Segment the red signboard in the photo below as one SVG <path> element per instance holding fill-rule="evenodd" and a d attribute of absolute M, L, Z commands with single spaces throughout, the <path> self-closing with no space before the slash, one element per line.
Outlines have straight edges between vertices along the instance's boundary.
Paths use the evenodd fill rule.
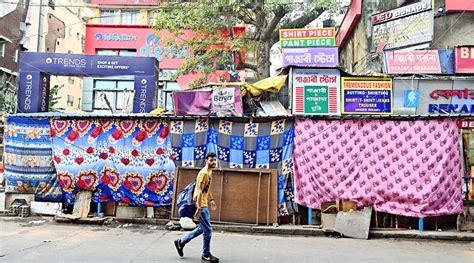
<path fill-rule="evenodd" d="M 474 0 L 445 0 L 445 8 L 446 12 L 462 12 L 467 11 L 474 12 Z"/>
<path fill-rule="evenodd" d="M 455 47 L 455 72 L 458 73 L 474 73 L 474 46 L 464 46 L 460 47 Z"/>
<path fill-rule="evenodd" d="M 458 123 L 458 128 L 471 129 L 473 129 L 474 127 L 474 120 L 470 120 L 472 119 L 468 120 L 458 120 L 457 125 Z"/>
<path fill-rule="evenodd" d="M 189 56 L 189 49 L 184 49 L 164 44 L 163 39 L 169 39 L 172 35 L 167 31 L 159 31 L 158 33 L 147 26 L 128 26 L 122 25 L 118 26 L 106 25 L 86 25 L 85 54 L 97 54 L 99 50 L 127 50 L 131 51 L 135 50 L 137 56 L 148 57 L 155 57 L 159 62 L 160 69 L 177 69 L 183 65 L 185 57 Z M 183 39 L 193 34 L 188 30 L 184 35 L 179 38 Z"/>
<path fill-rule="evenodd" d="M 104 5 L 157 5 L 157 0 L 91 0 L 92 5 L 93 4 Z"/>
<path fill-rule="evenodd" d="M 415 74 L 419 73 L 432 74 L 441 74 L 441 69 L 439 55 L 437 50 L 423 50 L 419 51 L 393 51 L 385 52 L 385 56 L 386 74 Z"/>
<path fill-rule="evenodd" d="M 341 25 L 337 32 L 336 39 L 336 45 L 340 48 L 342 47 L 349 36 L 352 30 L 358 22 L 362 12 L 362 0 L 352 0 L 351 5 L 350 5 L 348 10 L 345 15 Z"/>

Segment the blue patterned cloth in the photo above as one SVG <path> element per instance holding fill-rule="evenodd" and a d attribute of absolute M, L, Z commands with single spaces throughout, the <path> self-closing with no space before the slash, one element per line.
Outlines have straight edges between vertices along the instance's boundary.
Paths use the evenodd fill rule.
<path fill-rule="evenodd" d="M 217 154 L 219 167 L 226 168 L 278 169 L 278 199 L 279 215 L 283 216 L 298 213 L 297 206 L 294 201 L 293 191 L 293 164 L 292 157 L 294 130 L 293 121 L 284 119 L 271 122 L 257 123 L 241 123 L 222 120 L 212 120 L 210 124 L 208 119 L 184 121 L 171 121 L 171 138 L 176 166 L 201 167 L 205 165 L 204 158 L 207 152 L 213 152 Z"/>
<path fill-rule="evenodd" d="M 171 121 L 170 125 L 171 141 L 174 159 L 176 166 L 191 167 L 203 167 L 205 164 L 205 155 L 207 152 L 207 141 L 209 129 L 209 119 L 195 119 L 197 120 L 175 121 Z"/>
<path fill-rule="evenodd" d="M 4 175 L 7 183 L 6 190 L 7 193 L 34 193 L 36 201 L 47 201 L 56 202 L 62 200 L 62 194 L 60 186 L 57 179 L 55 167 L 52 162 L 52 145 L 50 135 L 50 124 L 48 119 L 40 119 L 16 117 L 11 116 L 6 119 L 6 127 L 4 133 L 4 155 L 5 171 Z"/>

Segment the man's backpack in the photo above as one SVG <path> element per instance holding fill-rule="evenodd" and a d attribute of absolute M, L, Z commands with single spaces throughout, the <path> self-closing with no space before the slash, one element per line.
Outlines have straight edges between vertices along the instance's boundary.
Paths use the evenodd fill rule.
<path fill-rule="evenodd" d="M 193 200 L 193 196 L 196 183 L 196 180 L 194 180 L 184 188 L 179 194 L 177 198 L 177 201 L 178 213 L 180 217 L 187 217 L 192 219 L 193 218 L 196 211 L 196 206 L 194 201 Z"/>

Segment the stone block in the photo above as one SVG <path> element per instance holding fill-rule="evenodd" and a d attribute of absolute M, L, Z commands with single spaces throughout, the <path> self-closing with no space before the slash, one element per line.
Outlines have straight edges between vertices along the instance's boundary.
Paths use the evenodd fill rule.
<path fill-rule="evenodd" d="M 117 206 L 116 215 L 117 217 L 124 218 L 142 218 L 146 217 L 146 207 L 137 207 L 121 206 Z"/>

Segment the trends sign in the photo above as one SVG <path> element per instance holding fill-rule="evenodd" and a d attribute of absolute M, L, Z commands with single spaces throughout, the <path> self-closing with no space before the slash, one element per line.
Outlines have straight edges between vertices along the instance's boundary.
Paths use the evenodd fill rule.
<path fill-rule="evenodd" d="M 154 109 L 155 86 L 155 59 L 146 57 L 130 57 L 66 54 L 49 53 L 21 52 L 20 77 L 20 81 L 18 99 L 18 111 L 22 113 L 44 112 L 48 112 L 49 92 L 49 75 L 86 76 L 102 76 L 135 75 L 135 90 L 133 110 L 134 113 L 147 113 Z"/>

